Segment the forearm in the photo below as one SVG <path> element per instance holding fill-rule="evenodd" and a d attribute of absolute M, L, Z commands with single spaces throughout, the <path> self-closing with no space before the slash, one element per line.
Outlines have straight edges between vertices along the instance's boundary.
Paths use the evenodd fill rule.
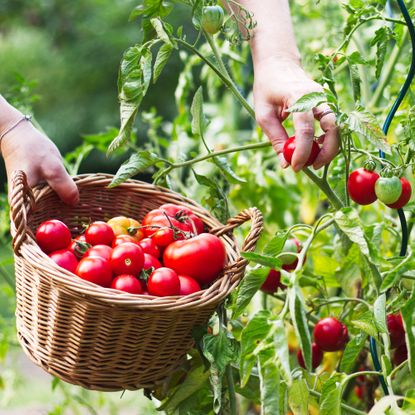
<path fill-rule="evenodd" d="M 6 130 L 20 119 L 22 118 L 22 113 L 8 103 L 5 98 L 0 95 L 0 138 Z M 0 155 L 2 152 L 2 145 L 3 139 L 0 142 Z"/>

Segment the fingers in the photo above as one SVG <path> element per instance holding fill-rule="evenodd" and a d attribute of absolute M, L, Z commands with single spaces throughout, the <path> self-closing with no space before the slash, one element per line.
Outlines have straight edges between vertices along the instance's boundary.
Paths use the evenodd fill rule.
<path fill-rule="evenodd" d="M 256 119 L 258 123 L 262 129 L 269 139 L 275 152 L 277 153 L 280 164 L 282 168 L 286 168 L 289 164 L 284 158 L 282 153 L 285 141 L 289 138 L 286 131 L 277 117 L 275 111 L 274 107 L 271 105 L 257 105 L 256 108 Z"/>
<path fill-rule="evenodd" d="M 42 167 L 42 176 L 48 183 L 56 192 L 63 202 L 69 205 L 73 206 L 77 204 L 79 200 L 79 194 L 77 186 L 66 171 L 64 167 L 60 161 L 56 160 L 48 163 L 46 166 Z"/>
<path fill-rule="evenodd" d="M 311 149 L 314 138 L 314 116 L 312 112 L 296 113 L 293 114 L 293 120 L 295 131 L 295 136 L 296 148 L 293 154 L 291 164 L 294 171 L 297 172 L 304 168 L 309 157 L 311 152 Z"/>

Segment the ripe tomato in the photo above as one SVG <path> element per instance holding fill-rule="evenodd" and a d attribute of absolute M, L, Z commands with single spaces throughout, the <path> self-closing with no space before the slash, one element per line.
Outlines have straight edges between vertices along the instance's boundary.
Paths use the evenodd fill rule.
<path fill-rule="evenodd" d="M 150 276 L 147 283 L 147 286 L 149 294 L 162 297 L 167 296 L 172 296 L 179 295 L 180 291 L 180 280 L 176 272 L 171 269 L 163 267 L 154 271 Z"/>
<path fill-rule="evenodd" d="M 129 235 L 133 237 L 138 241 L 144 237 L 144 233 L 141 229 L 141 224 L 137 221 L 131 218 L 128 218 L 124 216 L 112 217 L 107 223 L 113 229 L 115 236 L 124 235 Z"/>
<path fill-rule="evenodd" d="M 158 259 L 151 255 L 146 253 L 144 253 L 144 262 L 143 269 L 146 270 L 150 269 L 151 268 L 157 269 L 162 267 L 162 266 Z"/>
<path fill-rule="evenodd" d="M 176 241 L 169 245 L 164 252 L 163 259 L 164 265 L 174 270 L 180 275 L 186 275 L 192 277 L 201 284 L 208 284 L 215 280 L 224 267 L 226 256 L 226 252 L 222 241 L 215 235 L 204 233 L 188 240 Z"/>
<path fill-rule="evenodd" d="M 127 242 L 114 248 L 111 257 L 111 264 L 113 271 L 115 275 L 127 274 L 134 275 L 138 275 L 143 268 L 144 260 L 144 254 L 142 248 L 136 244 Z"/>
<path fill-rule="evenodd" d="M 347 185 L 348 187 L 348 192 L 352 200 L 358 204 L 363 205 L 367 205 L 372 203 L 376 201 L 377 197 L 375 191 L 375 184 L 379 177 L 379 176 L 376 172 L 367 170 L 363 168 L 359 168 L 351 173 L 349 176 Z"/>
<path fill-rule="evenodd" d="M 291 136 L 288 140 L 285 141 L 283 149 L 283 155 L 286 161 L 290 164 L 291 164 L 292 159 L 295 149 L 296 149 L 295 136 Z M 317 157 L 320 151 L 320 148 L 317 142 L 313 141 L 313 143 L 311 149 L 310 155 L 305 165 L 306 166 L 310 166 L 313 164 Z"/>
<path fill-rule="evenodd" d="M 364 395 L 364 385 L 356 385 L 354 388 L 354 392 L 358 399 L 361 400 L 363 399 Z"/>
<path fill-rule="evenodd" d="M 203 233 L 204 229 L 204 225 L 202 221 L 198 216 L 194 214 L 192 210 L 183 206 L 182 206 L 169 203 L 161 205 L 159 209 L 166 212 L 169 217 L 174 217 L 182 223 L 184 223 L 188 225 L 190 231 L 196 234 Z"/>
<path fill-rule="evenodd" d="M 112 280 L 112 271 L 110 262 L 102 258 L 98 257 L 88 257 L 84 258 L 80 261 L 76 270 L 76 274 L 83 279 L 104 287 L 110 287 Z"/>
<path fill-rule="evenodd" d="M 71 234 L 67 226 L 61 221 L 54 219 L 43 222 L 40 224 L 36 232 L 36 240 L 38 244 L 43 251 L 48 254 L 55 251 L 67 248 L 71 242 Z"/>
<path fill-rule="evenodd" d="M 111 284 L 111 288 L 127 292 L 133 294 L 143 294 L 142 286 L 140 282 L 137 278 L 132 275 L 123 274 L 118 276 L 113 280 Z"/>
<path fill-rule="evenodd" d="M 387 315 L 387 325 L 389 333 L 391 345 L 392 348 L 396 348 L 400 346 L 405 343 L 405 332 L 401 313 L 397 313 L 395 314 L 391 314 Z"/>
<path fill-rule="evenodd" d="M 401 195 L 397 201 L 391 204 L 387 204 L 387 206 L 393 209 L 400 209 L 404 207 L 409 201 L 411 199 L 412 191 L 411 185 L 409 181 L 405 178 L 402 177 L 400 180 L 401 181 L 402 189 Z"/>
<path fill-rule="evenodd" d="M 86 242 L 84 234 L 83 234 L 74 238 L 68 248 L 78 259 L 82 258 L 85 253 L 91 246 L 91 245 Z"/>
<path fill-rule="evenodd" d="M 381 177 L 376 181 L 375 186 L 375 192 L 378 199 L 382 202 L 386 204 L 392 204 L 398 201 L 402 193 L 402 183 L 398 177 L 394 176 L 395 177 Z"/>
<path fill-rule="evenodd" d="M 107 260 L 110 261 L 113 249 L 107 245 L 95 245 L 87 250 L 84 256 L 85 257 L 97 256 Z"/>
<path fill-rule="evenodd" d="M 139 245 L 139 244 L 140 241 L 134 237 L 129 235 L 119 235 L 114 238 L 112 245 L 113 248 L 126 242 L 130 242 Z"/>
<path fill-rule="evenodd" d="M 92 222 L 88 227 L 85 232 L 85 237 L 87 242 L 92 245 L 102 245 L 100 244 L 111 246 L 115 236 L 113 231 L 111 227 L 106 223 L 101 221 Z"/>
<path fill-rule="evenodd" d="M 141 240 L 139 244 L 142 248 L 145 254 L 146 253 L 152 255 L 153 257 L 160 258 L 161 253 L 160 249 L 157 245 L 152 238 L 145 238 Z"/>
<path fill-rule="evenodd" d="M 405 343 L 396 348 L 396 349 L 393 354 L 392 359 L 393 362 L 395 366 L 397 366 L 405 361 L 408 357 L 408 353 L 406 344 Z"/>
<path fill-rule="evenodd" d="M 323 358 L 323 352 L 316 343 L 312 342 L 312 368 L 314 369 L 318 367 L 321 363 Z M 297 359 L 300 366 L 305 369 L 305 364 L 303 356 L 302 351 L 300 348 L 297 353 Z"/>
<path fill-rule="evenodd" d="M 326 351 L 338 351 L 343 349 L 345 345 L 348 340 L 348 331 L 346 326 L 335 318 L 331 317 L 327 317 L 319 321 L 316 325 L 314 329 L 314 337 L 315 343 L 319 346 L 321 350 Z"/>
<path fill-rule="evenodd" d="M 201 290 L 201 288 L 197 281 L 190 277 L 182 275 L 179 275 L 180 285 L 180 291 L 179 295 L 183 296 L 191 294 L 197 292 Z"/>
<path fill-rule="evenodd" d="M 280 282 L 281 274 L 280 272 L 272 268 L 269 272 L 267 277 L 264 283 L 262 284 L 261 289 L 262 291 L 270 294 L 275 293 L 278 289 L 279 288 L 283 289 L 287 287 Z"/>
<path fill-rule="evenodd" d="M 65 269 L 73 273 L 75 273 L 78 265 L 78 261 L 75 255 L 68 249 L 62 249 L 64 250 L 59 250 L 51 253 L 49 256 L 56 264 Z"/>

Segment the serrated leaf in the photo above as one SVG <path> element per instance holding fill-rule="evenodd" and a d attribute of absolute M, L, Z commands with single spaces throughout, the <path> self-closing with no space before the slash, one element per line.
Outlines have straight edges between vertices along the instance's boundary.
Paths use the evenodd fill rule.
<path fill-rule="evenodd" d="M 387 26 L 383 26 L 375 31 L 375 36 L 370 43 L 370 46 L 376 46 L 376 70 L 375 74 L 376 78 L 380 77 L 386 54 L 387 50 L 387 46 L 391 39 L 395 38 L 395 34 L 391 28 Z"/>
<path fill-rule="evenodd" d="M 225 176 L 228 181 L 233 184 L 242 183 L 246 183 L 246 180 L 237 175 L 237 174 L 232 168 L 226 157 L 223 157 L 217 156 L 212 158 L 213 161 L 222 172 Z"/>
<path fill-rule="evenodd" d="M 342 376 L 338 374 L 334 374 L 331 378 L 324 383 L 322 388 L 320 400 L 320 415 L 341 415 L 341 400 L 343 389 L 341 385 Z"/>
<path fill-rule="evenodd" d="M 265 255 L 272 256 L 276 256 L 280 253 L 281 253 L 284 247 L 285 243 L 287 239 L 287 233 L 285 232 L 279 232 L 273 237 L 267 243 L 264 248 L 263 253 Z"/>
<path fill-rule="evenodd" d="M 258 365 L 260 381 L 261 414 L 262 415 L 283 415 L 280 410 L 280 393 L 281 385 L 280 374 L 277 366 L 272 360 L 263 358 L 260 356 L 258 360 Z"/>
<path fill-rule="evenodd" d="M 372 312 L 368 310 L 362 314 L 357 316 L 352 320 L 351 324 L 355 327 L 363 331 L 368 334 L 368 335 L 373 337 L 377 337 L 378 333 L 378 330 L 374 320 L 374 316 Z"/>
<path fill-rule="evenodd" d="M 353 97 L 355 101 L 359 101 L 361 97 L 361 90 L 360 85 L 361 87 L 361 81 L 358 67 L 354 64 L 349 63 L 349 70 L 352 87 L 353 95 Z"/>
<path fill-rule="evenodd" d="M 140 152 L 132 154 L 128 160 L 122 164 L 108 187 L 111 188 L 115 187 L 127 180 L 131 178 L 141 172 L 145 171 L 149 167 L 154 165 L 160 161 L 159 157 L 155 154 L 148 151 L 140 151 Z"/>
<path fill-rule="evenodd" d="M 285 111 L 290 112 L 305 112 L 310 111 L 314 108 L 323 103 L 327 102 L 327 98 L 325 92 L 313 92 L 307 94 L 303 96 L 299 99 L 290 107 Z"/>
<path fill-rule="evenodd" d="M 170 44 L 168 43 L 164 43 L 160 48 L 157 54 L 157 56 L 154 64 L 153 83 L 155 83 L 158 79 L 160 75 L 168 61 L 171 55 L 173 48 L 174 47 Z"/>
<path fill-rule="evenodd" d="M 277 258 L 270 256 L 253 252 L 241 252 L 241 256 L 249 261 L 272 268 L 280 268 L 281 266 L 281 261 Z"/>
<path fill-rule="evenodd" d="M 292 384 L 289 390 L 288 396 L 289 406 L 294 415 L 308 415 L 308 408 L 309 392 L 306 381 L 300 378 L 301 379 L 295 379 Z"/>
<path fill-rule="evenodd" d="M 350 340 L 347 344 L 342 356 L 340 367 L 340 371 L 348 374 L 352 372 L 356 363 L 358 357 L 366 342 L 368 335 L 365 333 L 360 332 Z"/>
<path fill-rule="evenodd" d="M 163 23 L 160 19 L 156 18 L 151 18 L 150 21 L 157 34 L 158 38 L 162 40 L 165 44 L 172 44 L 171 40 L 164 27 L 163 28 Z"/>
<path fill-rule="evenodd" d="M 291 385 L 292 380 L 291 375 L 290 363 L 289 354 L 288 342 L 286 334 L 285 324 L 283 320 L 277 319 L 274 323 L 274 338 L 273 338 L 275 350 L 275 354 L 277 365 L 279 369 L 281 375 L 287 385 Z"/>
<path fill-rule="evenodd" d="M 376 300 L 374 304 L 373 309 L 375 319 L 375 323 L 380 333 L 388 333 L 388 330 L 386 320 L 386 295 L 382 293 Z"/>

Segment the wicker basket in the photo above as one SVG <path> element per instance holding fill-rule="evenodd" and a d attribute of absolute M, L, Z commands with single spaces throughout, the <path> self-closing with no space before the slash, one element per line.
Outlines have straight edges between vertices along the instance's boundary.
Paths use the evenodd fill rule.
<path fill-rule="evenodd" d="M 31 360 L 48 372 L 67 382 L 95 390 L 112 391 L 127 389 L 154 388 L 178 366 L 193 344 L 191 333 L 195 326 L 205 324 L 216 308 L 237 285 L 243 276 L 247 262 L 240 257 L 231 231 L 251 219 L 251 229 L 242 247 L 245 252 L 253 250 L 262 230 L 262 214 L 255 208 L 246 209 L 223 225 L 195 202 L 169 190 L 132 179 L 113 189 L 107 188 L 113 177 L 105 174 L 83 175 L 75 177 L 80 193 L 80 203 L 74 208 L 64 205 L 50 187 L 45 184 L 30 190 L 23 172 L 17 171 L 12 178 L 11 211 L 13 243 L 15 262 L 17 300 L 16 319 L 19 342 Z M 204 221 L 211 233 L 219 235 L 227 250 L 227 265 L 222 276 L 207 289 L 184 297 L 158 297 L 135 295 L 109 290 L 80 279 L 58 266 L 41 251 L 34 238 L 34 231 L 42 221 L 52 218 L 62 219 L 73 231 L 79 229 L 81 224 L 91 220 L 108 220 L 111 216 L 125 215 L 140 219 L 150 210 L 168 202 L 181 204 L 190 208 Z"/>

